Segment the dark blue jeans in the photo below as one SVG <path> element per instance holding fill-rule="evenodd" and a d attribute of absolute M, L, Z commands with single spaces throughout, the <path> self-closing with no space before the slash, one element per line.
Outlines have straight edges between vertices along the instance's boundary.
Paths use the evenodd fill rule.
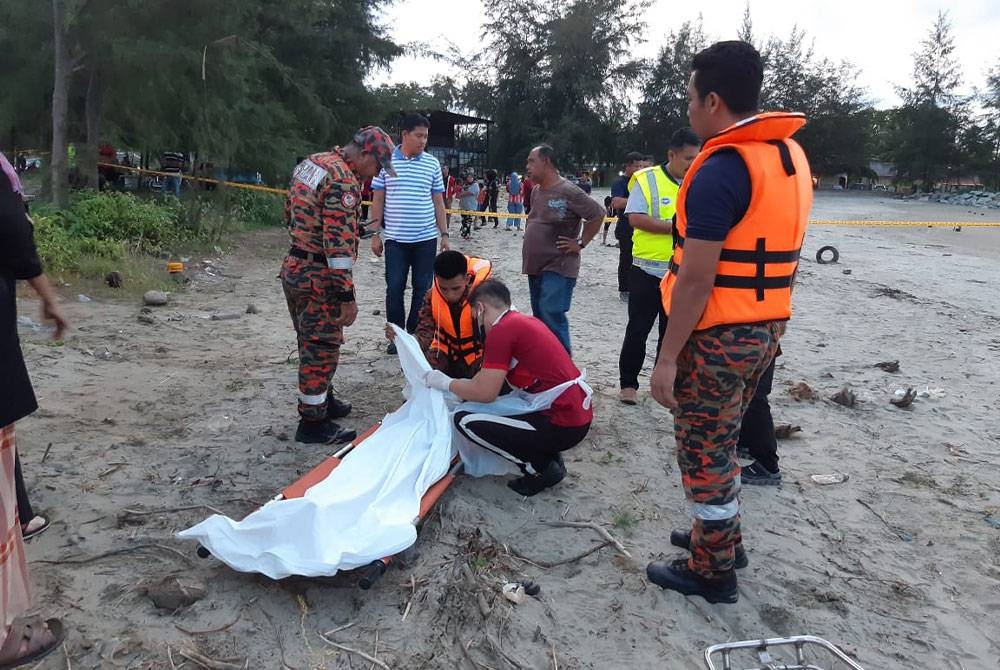
<path fill-rule="evenodd" d="M 571 354 L 570 334 L 567 313 L 570 309 L 573 291 L 577 280 L 551 271 L 546 271 L 538 275 L 528 275 L 531 307 L 534 316 L 544 322 L 549 329 L 555 334 L 567 352 Z"/>
<path fill-rule="evenodd" d="M 385 240 L 385 274 L 387 287 L 386 298 L 386 318 L 388 322 L 404 328 L 411 334 L 416 330 L 420 310 L 427 292 L 431 287 L 433 279 L 433 268 L 437 247 L 437 238 L 421 242 L 405 243 L 389 240 Z M 412 270 L 412 294 L 409 315 L 405 313 L 404 296 L 407 282 Z"/>

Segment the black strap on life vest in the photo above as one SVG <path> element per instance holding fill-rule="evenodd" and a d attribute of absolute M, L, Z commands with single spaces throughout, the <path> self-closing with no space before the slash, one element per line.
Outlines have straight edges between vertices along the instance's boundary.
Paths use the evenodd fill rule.
<path fill-rule="evenodd" d="M 754 250 L 739 250 L 723 249 L 720 255 L 720 260 L 730 262 L 752 264 L 756 267 L 754 276 L 745 276 L 717 274 L 713 285 L 721 288 L 754 290 L 757 302 L 765 300 L 765 290 L 790 288 L 794 282 L 795 271 L 788 275 L 766 276 L 766 265 L 771 264 L 796 262 L 800 254 L 800 249 L 788 251 L 767 251 L 766 246 L 766 238 L 758 238 Z M 672 259 L 668 270 L 675 275 L 679 272 L 679 265 Z M 678 235 L 678 246 L 682 248 L 684 238 Z"/>
<path fill-rule="evenodd" d="M 778 149 L 781 162 L 784 170 L 787 176 L 794 176 L 796 173 L 796 169 L 793 162 L 789 148 L 785 140 L 768 140 L 767 143 L 773 145 Z"/>

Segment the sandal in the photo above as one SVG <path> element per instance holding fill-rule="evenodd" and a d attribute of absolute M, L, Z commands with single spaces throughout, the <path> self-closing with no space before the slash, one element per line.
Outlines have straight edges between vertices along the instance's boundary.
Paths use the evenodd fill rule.
<path fill-rule="evenodd" d="M 65 639 L 65 632 L 61 621 L 57 619 L 50 619 L 43 621 L 37 616 L 23 619 L 17 619 L 10 624 L 7 637 L 0 649 L 0 670 L 16 668 L 41 659 L 59 647 Z"/>
<path fill-rule="evenodd" d="M 25 542 L 41 534 L 50 527 L 51 521 L 46 517 L 37 515 L 27 523 L 21 525 L 22 538 Z M 42 525 L 37 525 L 29 530 L 32 524 L 40 520 Z"/>

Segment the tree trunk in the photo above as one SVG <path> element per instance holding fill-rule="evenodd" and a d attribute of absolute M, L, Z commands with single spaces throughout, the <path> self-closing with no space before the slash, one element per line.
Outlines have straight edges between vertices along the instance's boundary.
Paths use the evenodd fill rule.
<path fill-rule="evenodd" d="M 100 124 L 102 111 L 103 93 L 99 70 L 97 64 L 92 64 L 90 68 L 85 101 L 86 145 L 85 154 L 80 166 L 82 183 L 88 187 L 99 188 L 99 172 L 97 164 L 99 157 L 98 153 L 100 142 Z"/>
<path fill-rule="evenodd" d="M 71 73 L 71 62 L 66 37 L 66 22 L 64 0 L 52 0 L 54 40 L 54 78 L 52 102 L 52 140 L 50 176 L 53 201 L 58 208 L 68 207 L 69 197 L 67 162 L 67 125 L 69 88 Z"/>

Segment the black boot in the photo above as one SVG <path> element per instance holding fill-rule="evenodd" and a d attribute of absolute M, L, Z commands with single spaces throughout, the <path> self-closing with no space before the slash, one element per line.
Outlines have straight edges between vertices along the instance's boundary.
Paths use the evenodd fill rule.
<path fill-rule="evenodd" d="M 327 417 L 331 419 L 336 419 L 345 417 L 349 415 L 352 409 L 352 405 L 349 403 L 341 401 L 333 396 L 332 394 L 329 394 L 327 404 Z"/>
<path fill-rule="evenodd" d="M 508 487 L 522 496 L 530 497 L 562 481 L 566 475 L 566 469 L 561 457 L 558 453 L 555 458 L 537 475 L 526 475 L 508 482 Z"/>
<path fill-rule="evenodd" d="M 653 583 L 686 596 L 697 595 L 703 597 L 708 603 L 734 603 L 738 601 L 737 579 L 734 569 L 712 578 L 704 577 L 690 570 L 687 559 L 680 559 L 671 562 L 661 561 L 654 561 L 647 566 L 647 578 Z"/>
<path fill-rule="evenodd" d="M 332 420 L 308 421 L 301 419 L 296 432 L 295 438 L 297 442 L 309 444 L 337 444 L 349 442 L 355 439 L 358 433 L 353 429 L 344 429 Z"/>
<path fill-rule="evenodd" d="M 673 546 L 685 549 L 690 550 L 691 533 L 689 531 L 673 530 L 670 535 L 670 542 Z M 735 554 L 734 567 L 737 569 L 745 569 L 748 565 L 748 557 L 741 543 L 735 546 Z"/>

